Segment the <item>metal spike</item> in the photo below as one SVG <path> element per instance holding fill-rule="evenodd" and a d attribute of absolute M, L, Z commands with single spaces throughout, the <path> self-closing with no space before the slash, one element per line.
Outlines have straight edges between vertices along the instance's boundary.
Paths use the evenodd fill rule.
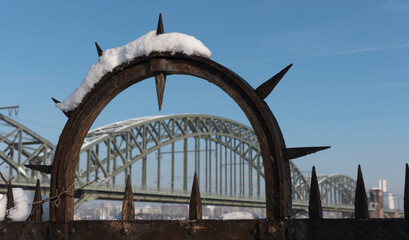
<path fill-rule="evenodd" d="M 290 64 L 285 68 L 268 80 L 258 87 L 255 91 L 262 99 L 265 99 L 273 90 L 278 83 L 283 77 L 291 67 L 294 64 Z"/>
<path fill-rule="evenodd" d="M 14 200 L 14 196 L 13 194 L 11 180 L 8 185 L 8 189 L 6 194 L 7 196 L 6 214 L 6 215 L 5 219 L 7 220 L 11 220 L 8 218 L 9 210 L 15 207 Z"/>
<path fill-rule="evenodd" d="M 409 167 L 407 163 L 406 163 L 405 180 L 404 198 L 404 217 L 407 219 L 409 219 Z"/>
<path fill-rule="evenodd" d="M 67 111 L 65 111 L 61 111 L 67 116 L 65 117 L 69 118 L 72 112 L 72 111 L 65 112 Z M 61 102 L 55 99 L 56 98 L 51 98 L 54 102 L 56 104 Z"/>
<path fill-rule="evenodd" d="M 155 76 L 155 79 L 156 87 L 158 103 L 159 107 L 159 111 L 161 111 L 163 99 L 165 86 L 166 80 L 166 75 L 162 73 L 160 73 Z"/>
<path fill-rule="evenodd" d="M 197 220 L 202 219 L 202 204 L 201 199 L 199 186 L 197 177 L 197 173 L 195 172 L 193 181 L 191 194 L 189 208 L 189 220 Z"/>
<path fill-rule="evenodd" d="M 133 193 L 131 184 L 131 180 L 130 175 L 128 175 L 126 184 L 123 202 L 122 209 L 122 220 L 135 220 L 135 211 L 134 204 Z"/>
<path fill-rule="evenodd" d="M 309 218 L 312 219 L 321 219 L 323 218 L 322 213 L 322 207 L 321 203 L 319 187 L 315 169 L 314 165 L 312 169 L 311 182 L 310 190 L 309 207 Z"/>
<path fill-rule="evenodd" d="M 330 146 L 321 146 L 319 147 L 305 147 L 291 148 L 287 148 L 282 150 L 283 155 L 283 159 L 289 160 L 297 158 L 310 154 L 320 151 L 330 148 Z"/>
<path fill-rule="evenodd" d="M 51 174 L 52 166 L 53 165 L 23 165 L 26 167 L 34 170 L 39 171 L 46 174 Z"/>
<path fill-rule="evenodd" d="M 162 15 L 160 12 L 158 23 L 156 35 L 157 33 L 157 35 L 162 34 L 164 33 L 164 29 L 162 19 Z"/>
<path fill-rule="evenodd" d="M 51 97 L 51 98 L 54 102 L 54 103 L 58 104 L 56 103 L 60 103 L 60 101 L 55 99 L 56 98 Z"/>
<path fill-rule="evenodd" d="M 96 41 L 95 44 L 98 54 L 99 57 L 101 57 L 103 53 L 103 51 L 100 47 Z"/>
<path fill-rule="evenodd" d="M 36 188 L 34 197 L 33 202 L 31 213 L 29 219 L 30 220 L 36 222 L 40 222 L 42 221 L 42 217 L 43 211 L 41 200 L 42 202 L 41 193 L 40 181 L 41 180 L 37 179 Z"/>
<path fill-rule="evenodd" d="M 366 192 L 364 182 L 360 165 L 358 165 L 358 173 L 356 186 L 355 197 L 355 219 L 364 219 L 369 218 L 368 204 Z"/>

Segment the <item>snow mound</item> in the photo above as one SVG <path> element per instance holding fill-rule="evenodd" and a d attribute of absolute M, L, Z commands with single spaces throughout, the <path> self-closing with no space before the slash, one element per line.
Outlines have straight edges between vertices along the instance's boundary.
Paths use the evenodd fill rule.
<path fill-rule="evenodd" d="M 143 36 L 121 47 L 105 50 L 97 63 L 92 65 L 79 87 L 64 101 L 55 105 L 62 111 L 70 111 L 76 108 L 81 102 L 84 97 L 105 74 L 111 71 L 117 66 L 134 58 L 142 56 L 146 56 L 153 52 L 171 52 L 172 54 L 181 53 L 188 55 L 195 55 L 210 58 L 211 54 L 210 50 L 201 42 L 192 36 L 180 33 L 164 33 L 156 36 L 156 30 L 149 32 Z"/>
<path fill-rule="evenodd" d="M 222 220 L 231 220 L 248 219 L 259 219 L 259 216 L 257 214 L 249 212 L 232 212 L 224 214 L 219 217 Z"/>
<path fill-rule="evenodd" d="M 6 211 L 7 201 L 7 196 L 5 193 L 0 200 L 0 221 L 5 220 L 6 214 L 11 221 L 25 221 L 29 216 L 31 212 L 34 195 L 31 191 L 25 191 L 20 188 L 13 188 L 13 192 L 14 202 L 15 207 L 10 209 L 7 215 Z M 49 221 L 49 204 L 43 203 L 43 210 L 42 221 Z"/>

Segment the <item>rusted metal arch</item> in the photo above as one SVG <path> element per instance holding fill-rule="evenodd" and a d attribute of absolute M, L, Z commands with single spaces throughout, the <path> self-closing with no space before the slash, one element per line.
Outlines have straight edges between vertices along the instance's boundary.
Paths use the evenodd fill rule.
<path fill-rule="evenodd" d="M 73 220 L 74 200 L 70 187 L 73 183 L 75 170 L 82 143 L 90 127 L 104 107 L 118 94 L 130 86 L 136 83 L 159 74 L 169 75 L 174 74 L 180 74 L 189 75 L 208 80 L 226 92 L 241 108 L 246 115 L 257 136 L 262 154 L 265 175 L 266 197 L 266 212 L 268 220 L 282 219 L 290 216 L 291 208 L 291 185 L 289 163 L 284 160 L 282 155 L 286 148 L 282 133 L 274 116 L 262 97 L 245 81 L 232 71 L 213 61 L 202 57 L 167 53 L 154 53 L 147 57 L 140 57 L 116 67 L 113 71 L 105 75 L 84 98 L 79 106 L 72 111 L 60 137 L 56 152 L 52 169 L 51 188 L 51 196 L 56 196 L 60 193 L 69 190 L 67 194 L 61 195 L 61 201 L 58 208 L 51 204 L 50 219 L 59 223 L 65 223 Z"/>

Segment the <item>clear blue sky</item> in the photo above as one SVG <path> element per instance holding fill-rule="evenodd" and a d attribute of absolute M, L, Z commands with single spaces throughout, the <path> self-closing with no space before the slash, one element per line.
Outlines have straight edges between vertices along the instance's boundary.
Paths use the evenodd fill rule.
<path fill-rule="evenodd" d="M 395 194 L 403 193 L 404 164 L 409 161 L 409 3 L 403 0 L 337 1 L 157 1 L 69 1 L 2 1 L 0 5 L 0 106 L 17 105 L 21 107 L 17 120 L 56 144 L 66 120 L 65 116 L 52 104 L 51 97 L 63 100 L 79 85 L 91 65 L 97 61 L 97 53 L 94 46 L 96 40 L 103 49 L 121 46 L 156 28 L 159 12 L 163 14 L 165 32 L 181 32 L 197 37 L 212 51 L 212 59 L 228 67 L 248 81 L 255 88 L 290 63 L 295 64 L 272 94 L 266 100 L 278 120 L 289 147 L 331 145 L 332 149 L 294 161 L 302 170 L 310 170 L 314 164 L 319 174 L 343 173 L 355 178 L 358 163 L 362 165 L 367 189 L 377 186 L 378 178 L 388 179 L 388 188 Z M 202 113 L 218 115 L 248 124 L 244 114 L 225 94 L 208 82 L 189 77 L 169 76 L 166 88 L 162 113 L 158 111 L 154 81 L 145 81 L 126 90 L 106 108 L 97 120 L 94 127 L 125 119 L 162 114 L 185 113 Z"/>

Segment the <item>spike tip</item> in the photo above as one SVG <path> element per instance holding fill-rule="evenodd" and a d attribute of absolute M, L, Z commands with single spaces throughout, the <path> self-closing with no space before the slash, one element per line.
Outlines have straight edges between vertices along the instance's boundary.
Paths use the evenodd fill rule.
<path fill-rule="evenodd" d="M 100 47 L 96 41 L 95 44 L 97 51 L 99 57 L 101 57 L 103 53 L 103 51 Z"/>
<path fill-rule="evenodd" d="M 43 210 L 41 200 L 42 202 L 41 196 L 41 192 L 40 181 L 41 180 L 37 179 L 36 188 L 34 197 L 33 202 L 31 213 L 29 217 L 29 220 L 36 222 L 41 222 L 42 220 L 42 216 Z"/>
<path fill-rule="evenodd" d="M 166 75 L 162 73 L 160 73 L 155 76 L 155 81 L 157 94 L 157 98 L 159 107 L 159 111 L 161 111 L 163 99 L 165 87 L 166 81 Z"/>
<path fill-rule="evenodd" d="M 133 196 L 132 188 L 131 183 L 130 175 L 128 175 L 126 184 L 123 202 L 122 209 L 122 220 L 135 220 L 135 212 Z"/>
<path fill-rule="evenodd" d="M 321 146 L 319 147 L 305 147 L 289 148 L 283 149 L 283 158 L 287 160 L 289 160 L 297 158 L 310 154 L 330 148 L 330 146 Z"/>
<path fill-rule="evenodd" d="M 288 71 L 291 67 L 294 64 L 290 64 L 285 68 L 268 80 L 258 87 L 255 91 L 262 99 L 265 99 L 274 89 L 279 82 Z"/>
<path fill-rule="evenodd" d="M 356 186 L 355 197 L 355 218 L 358 219 L 365 219 L 369 218 L 368 203 L 367 198 L 364 181 L 360 165 L 358 165 L 358 173 Z"/>
<path fill-rule="evenodd" d="M 158 23 L 156 34 L 159 35 L 164 33 L 164 29 L 162 19 L 162 15 L 160 12 Z"/>
<path fill-rule="evenodd" d="M 73 111 L 67 111 L 69 112 L 61 111 L 67 116 L 65 117 L 69 118 L 72 112 Z M 51 98 L 55 104 L 57 104 L 61 102 L 55 99 L 56 98 Z"/>
<path fill-rule="evenodd" d="M 191 194 L 189 208 L 189 220 L 197 220 L 202 219 L 202 206 L 200 192 L 197 175 L 197 173 L 195 172 L 193 181 Z"/>
<path fill-rule="evenodd" d="M 309 207 L 309 218 L 312 219 L 322 219 L 322 207 L 321 203 L 319 187 L 315 169 L 314 165 L 312 169 L 311 182 L 310 190 Z"/>
<path fill-rule="evenodd" d="M 51 98 L 55 104 L 60 103 L 60 101 L 55 99 L 56 98 L 51 97 L 53 98 Z"/>
<path fill-rule="evenodd" d="M 52 169 L 52 165 L 24 165 L 24 166 L 33 170 L 39 171 L 46 174 L 51 174 Z"/>

